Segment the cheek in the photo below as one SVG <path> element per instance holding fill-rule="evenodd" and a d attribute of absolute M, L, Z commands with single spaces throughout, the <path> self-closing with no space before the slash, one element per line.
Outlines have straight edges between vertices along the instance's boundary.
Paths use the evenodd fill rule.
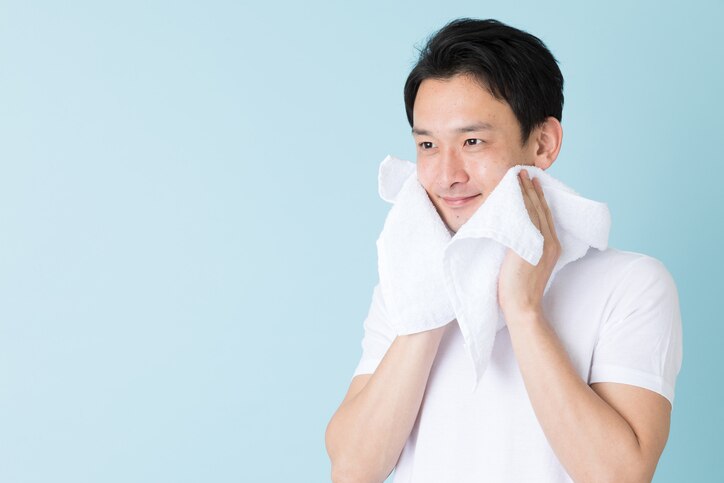
<path fill-rule="evenodd" d="M 507 170 L 505 167 L 498 164 L 486 164 L 477 166 L 473 173 L 472 177 L 477 185 L 487 190 L 491 190 L 503 177 Z"/>
<path fill-rule="evenodd" d="M 484 179 L 490 177 L 495 170 L 495 166 L 491 165 L 491 163 L 476 163 L 470 167 L 470 171 L 476 179 Z"/>
<path fill-rule="evenodd" d="M 417 165 L 417 176 L 421 184 L 427 188 L 429 188 L 432 182 L 434 181 L 435 175 L 430 168 L 426 167 L 425 165 L 418 162 Z"/>

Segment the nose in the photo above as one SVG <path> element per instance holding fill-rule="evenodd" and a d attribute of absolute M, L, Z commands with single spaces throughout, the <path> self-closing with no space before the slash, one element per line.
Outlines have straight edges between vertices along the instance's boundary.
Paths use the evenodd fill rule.
<path fill-rule="evenodd" d="M 444 189 L 448 189 L 456 183 L 464 183 L 469 179 L 465 169 L 465 164 L 460 153 L 455 149 L 451 147 L 444 151 L 443 155 L 441 156 L 440 169 L 438 177 L 438 181 Z"/>

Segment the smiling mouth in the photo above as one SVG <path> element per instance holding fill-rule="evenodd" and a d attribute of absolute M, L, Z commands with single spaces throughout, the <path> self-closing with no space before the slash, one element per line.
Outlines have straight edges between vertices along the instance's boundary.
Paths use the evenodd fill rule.
<path fill-rule="evenodd" d="M 450 207 L 458 207 L 465 206 L 473 200 L 478 196 L 481 196 L 479 194 L 468 197 L 464 197 L 448 198 L 442 197 L 443 201 Z"/>

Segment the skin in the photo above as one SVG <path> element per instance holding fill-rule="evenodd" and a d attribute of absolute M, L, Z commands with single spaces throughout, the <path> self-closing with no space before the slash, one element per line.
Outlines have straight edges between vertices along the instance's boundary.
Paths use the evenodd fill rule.
<path fill-rule="evenodd" d="M 651 481 L 669 433 L 671 405 L 663 395 L 635 386 L 616 383 L 596 383 L 589 386 L 577 373 L 558 337 L 545 316 L 542 306 L 543 292 L 560 254 L 560 248 L 551 213 L 540 185 L 523 170 L 518 179 L 529 216 L 544 238 L 544 252 L 538 264 L 533 266 L 508 249 L 499 274 L 498 296 L 529 398 L 546 437 L 561 463 L 576 481 L 607 481 L 634 482 Z M 413 135 L 417 148 L 417 176 L 443 220 L 454 233 L 469 219 L 511 167 L 520 164 L 548 169 L 558 156 L 562 141 L 562 127 L 556 118 L 549 117 L 521 144 L 519 124 L 508 104 L 495 98 L 476 81 L 464 74 L 447 79 L 427 79 L 421 83 L 415 103 Z M 461 207 L 450 207 L 442 197 L 477 196 L 472 201 Z M 480 129 L 480 124 L 488 124 L 488 129 Z"/>
<path fill-rule="evenodd" d="M 413 110 L 414 120 L 413 135 L 417 148 L 417 175 L 441 217 L 452 231 L 456 232 L 473 214 L 512 166 L 519 164 L 536 166 L 545 170 L 554 162 L 561 144 L 555 141 L 563 135 L 560 123 L 552 117 L 522 145 L 519 123 L 507 103 L 498 100 L 468 76 L 456 76 L 448 80 L 426 79 L 420 85 Z M 473 201 L 459 207 L 452 207 L 445 203 L 442 197 L 458 197 L 478 195 Z M 546 143 L 542 148 L 533 140 L 538 134 Z M 547 156 L 542 155 L 542 149 L 555 150 Z M 477 127 L 482 125 L 490 125 L 488 129 Z"/>

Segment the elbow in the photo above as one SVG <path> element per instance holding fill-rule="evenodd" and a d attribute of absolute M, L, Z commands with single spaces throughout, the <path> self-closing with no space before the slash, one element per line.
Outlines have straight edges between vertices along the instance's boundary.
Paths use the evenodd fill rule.
<path fill-rule="evenodd" d="M 606 462 L 600 461 L 597 467 L 589 465 L 584 473 L 569 474 L 574 480 L 589 483 L 651 483 L 653 476 L 653 472 L 649 468 L 642 465 L 640 461 L 633 461 L 631 459 L 624 461 L 621 460 L 614 462 L 610 460 Z"/>
<path fill-rule="evenodd" d="M 331 481 L 334 483 L 380 483 L 384 481 L 386 476 L 382 477 L 379 473 L 374 471 L 373 466 L 364 462 L 360 456 L 358 451 L 348 450 L 342 447 L 343 443 L 339 441 L 338 434 L 335 430 L 334 419 L 328 425 L 325 434 L 325 443 L 331 464 Z"/>
<path fill-rule="evenodd" d="M 332 466 L 331 479 L 332 483 L 380 483 L 385 480 L 371 475 L 365 474 L 361 472 L 338 467 L 333 464 Z"/>
<path fill-rule="evenodd" d="M 655 471 L 651 471 L 647 468 L 643 468 L 638 472 L 631 475 L 627 481 L 634 483 L 652 483 L 653 477 Z"/>
<path fill-rule="evenodd" d="M 640 453 L 635 459 L 624 465 L 619 466 L 617 474 L 612 475 L 612 478 L 605 481 L 629 483 L 651 483 L 653 479 L 656 468 L 656 462 L 654 462 L 652 466 L 650 459 L 648 462 Z"/>
<path fill-rule="evenodd" d="M 343 457 L 331 458 L 331 479 L 333 483 L 383 483 L 392 471 L 381 473 L 374 465 L 366 464 L 357 458 Z"/>
<path fill-rule="evenodd" d="M 350 458 L 337 456 L 331 459 L 331 481 L 334 483 L 380 483 L 384 481 L 386 477 L 382 477 L 377 473 L 371 470 L 371 466 L 362 464 L 360 461 Z"/>
<path fill-rule="evenodd" d="M 603 481 L 613 483 L 651 483 L 654 474 L 648 470 L 649 469 L 636 466 L 629 466 L 624 468 L 620 468 L 616 471 L 609 471 Z M 602 480 L 594 480 L 598 482 Z"/>
<path fill-rule="evenodd" d="M 382 478 L 377 474 L 370 471 L 370 467 L 363 465 L 358 461 L 351 461 L 351 459 L 343 456 L 336 455 L 330 456 L 331 466 L 331 481 L 334 483 L 378 483 L 383 482 L 385 478 Z"/>

